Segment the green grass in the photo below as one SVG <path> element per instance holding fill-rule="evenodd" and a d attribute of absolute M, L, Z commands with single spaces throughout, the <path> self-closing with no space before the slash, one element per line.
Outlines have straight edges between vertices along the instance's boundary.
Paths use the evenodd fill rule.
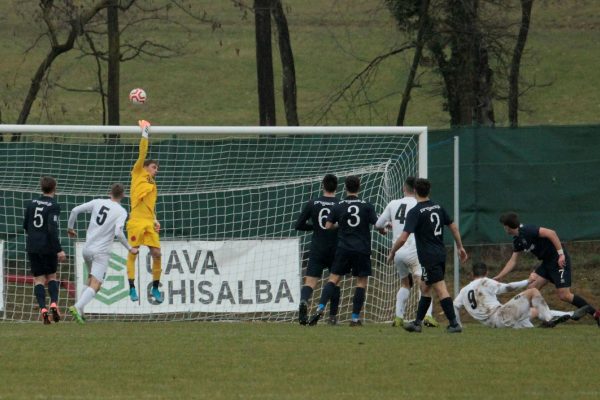
<path fill-rule="evenodd" d="M 292 399 L 325 398 L 363 399 L 402 398 L 496 399 L 507 398 L 546 399 L 591 399 L 600 396 L 600 383 L 593 372 L 597 370 L 600 342 L 595 340 L 600 332 L 595 326 L 569 323 L 551 330 L 497 330 L 470 323 L 462 334 L 450 335 L 439 328 L 427 329 L 421 334 L 412 334 L 384 325 L 370 325 L 352 330 L 348 326 L 305 328 L 292 324 L 257 323 L 96 323 L 80 326 L 70 323 L 47 326 L 40 324 L 0 324 L 0 383 L 0 398 L 97 398 L 110 399 L 123 398 Z"/>

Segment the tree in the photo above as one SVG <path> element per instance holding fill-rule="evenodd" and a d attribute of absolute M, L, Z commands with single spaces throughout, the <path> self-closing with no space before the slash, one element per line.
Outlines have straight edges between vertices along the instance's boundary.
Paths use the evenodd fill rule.
<path fill-rule="evenodd" d="M 276 0 L 272 10 L 273 18 L 276 24 L 278 35 L 278 42 L 281 62 L 282 66 L 283 96 L 286 118 L 288 126 L 299 126 L 299 120 L 297 110 L 297 98 L 296 87 L 295 66 L 287 20 L 280 0 Z"/>
<path fill-rule="evenodd" d="M 77 37 L 83 34 L 83 29 L 86 24 L 103 9 L 110 5 L 111 0 L 98 0 L 87 6 L 77 6 L 71 1 L 66 1 L 56 6 L 53 0 L 39 0 L 39 6 L 41 13 L 41 18 L 47 29 L 46 33 L 50 42 L 50 49 L 39 65 L 31 80 L 30 86 L 16 124 L 25 124 L 30 113 L 32 105 L 36 98 L 40 89 L 42 82 L 56 58 L 62 54 L 73 49 Z M 12 135 L 12 141 L 16 141 L 20 140 L 20 134 L 16 133 Z M 66 36 L 65 40 L 60 40 L 60 36 Z"/>
<path fill-rule="evenodd" d="M 508 104 L 509 123 L 511 127 L 518 127 L 519 96 L 519 89 L 520 69 L 521 61 L 528 35 L 531 18 L 531 13 L 533 4 L 533 0 L 521 0 L 521 21 L 518 35 L 510 65 L 509 83 Z"/>
<path fill-rule="evenodd" d="M 254 0 L 255 24 L 256 50 L 257 73 L 259 108 L 259 122 L 261 126 L 272 126 L 276 125 L 276 119 L 274 93 L 273 66 L 272 61 L 271 30 L 271 18 L 272 0 Z"/>

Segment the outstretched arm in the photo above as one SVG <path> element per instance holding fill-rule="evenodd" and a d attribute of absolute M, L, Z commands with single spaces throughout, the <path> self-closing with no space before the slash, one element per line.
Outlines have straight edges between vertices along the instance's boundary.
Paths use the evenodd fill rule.
<path fill-rule="evenodd" d="M 132 174 L 139 173 L 143 169 L 143 165 L 147 155 L 149 143 L 148 140 L 149 136 L 149 132 L 151 124 L 144 120 L 140 120 L 138 123 L 141 129 L 142 138 L 141 138 L 139 146 L 139 153 L 138 158 L 135 163 L 132 170 Z"/>
<path fill-rule="evenodd" d="M 456 244 L 459 255 L 460 260 L 464 263 L 468 258 L 468 253 L 467 255 L 466 251 L 463 246 L 461 236 L 459 232 L 458 228 L 455 222 L 453 222 L 448 226 L 451 232 Z"/>
<path fill-rule="evenodd" d="M 519 257 L 519 253 L 517 252 L 513 252 L 513 254 L 499 274 L 492 279 L 496 280 L 500 280 L 506 275 L 513 270 L 517 263 L 518 257 Z"/>
<path fill-rule="evenodd" d="M 513 282 L 505 284 L 499 284 L 499 287 L 497 293 L 500 294 L 520 289 L 527 287 L 529 283 L 529 279 L 525 279 L 525 280 Z"/>

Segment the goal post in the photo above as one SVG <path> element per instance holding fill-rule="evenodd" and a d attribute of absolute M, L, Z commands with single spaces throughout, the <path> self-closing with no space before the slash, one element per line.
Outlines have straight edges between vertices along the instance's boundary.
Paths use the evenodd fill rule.
<path fill-rule="evenodd" d="M 103 289 L 86 310 L 91 320 L 251 320 L 290 321 L 296 318 L 303 273 L 306 267 L 311 234 L 294 231 L 294 223 L 305 202 L 320 195 L 320 183 L 324 174 L 333 173 L 339 177 L 338 197 L 343 196 L 343 182 L 347 175 L 361 176 L 361 197 L 371 202 L 380 214 L 391 199 L 402 196 L 402 182 L 408 175 L 427 177 L 427 127 L 257 127 L 151 126 L 149 157 L 159 161 L 157 215 L 161 223 L 162 276 L 161 289 L 165 296 L 164 304 L 153 304 L 146 290 L 151 279 L 149 271 L 150 256 L 143 250 L 138 258 L 136 282 L 141 293 L 139 303 L 132 303 L 127 296 L 125 261 L 127 251 L 115 243 Z M 27 202 L 39 195 L 39 177 L 46 174 L 58 178 L 57 200 L 61 206 L 61 241 L 68 255 L 68 261 L 59 267 L 62 310 L 72 304 L 85 282 L 87 271 L 81 256 L 82 242 L 70 241 L 66 235 L 66 221 L 72 207 L 94 198 L 106 196 L 112 182 L 122 182 L 129 189 L 130 171 L 137 157 L 140 129 L 136 126 L 20 125 L 0 125 L 0 187 L 3 202 L 0 218 L 0 241 L 4 240 L 4 313 L 7 320 L 25 321 L 38 319 L 24 243 L 25 236 L 22 228 L 23 208 Z M 381 322 L 392 320 L 399 282 L 395 269 L 385 262 L 392 238 L 373 232 L 373 275 L 370 279 L 365 306 L 365 320 Z M 353 281 L 343 279 L 340 321 L 350 318 Z M 83 239 L 89 216 L 80 216 L 76 228 Z M 409 311 L 415 313 L 416 295 L 411 300 Z M 313 295 L 313 306 L 320 293 L 319 288 Z M 127 197 L 122 204 L 128 209 L 129 201 Z M 10 140 L 16 132 L 19 140 Z"/>

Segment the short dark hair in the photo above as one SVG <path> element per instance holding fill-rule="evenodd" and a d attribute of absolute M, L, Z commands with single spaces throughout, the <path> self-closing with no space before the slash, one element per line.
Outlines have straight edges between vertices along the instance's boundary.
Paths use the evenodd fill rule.
<path fill-rule="evenodd" d="M 359 191 L 360 187 L 360 178 L 357 176 L 352 175 L 345 178 L 345 187 L 347 192 L 352 193 L 356 193 Z"/>
<path fill-rule="evenodd" d="M 486 275 L 488 271 L 487 265 L 482 262 L 478 262 L 473 264 L 472 269 L 472 273 L 474 277 L 482 277 Z"/>
<path fill-rule="evenodd" d="M 404 186 L 408 192 L 413 193 L 415 192 L 415 184 L 416 178 L 412 176 L 410 176 L 406 178 L 404 182 Z"/>
<path fill-rule="evenodd" d="M 500 216 L 499 220 L 503 225 L 507 226 L 512 229 L 518 228 L 520 224 L 518 216 L 515 212 L 506 212 Z"/>
<path fill-rule="evenodd" d="M 145 159 L 143 166 L 146 167 L 152 164 L 156 164 L 158 167 L 159 165 L 158 161 L 151 159 L 147 159 L 146 161 Z"/>
<path fill-rule="evenodd" d="M 120 183 L 114 183 L 113 185 L 112 183 L 110 194 L 111 192 L 111 196 L 117 199 L 120 199 L 124 197 L 124 186 Z"/>
<path fill-rule="evenodd" d="M 418 196 L 423 197 L 428 197 L 430 193 L 431 185 L 431 184 L 427 179 L 421 178 L 419 178 L 415 180 L 415 185 L 414 183 L 415 190 Z"/>
<path fill-rule="evenodd" d="M 50 194 L 54 192 L 56 187 L 57 182 L 56 181 L 52 176 L 42 176 L 40 180 L 40 185 L 41 189 L 44 194 Z"/>
<path fill-rule="evenodd" d="M 323 189 L 328 192 L 335 192 L 337 188 L 338 184 L 338 179 L 336 175 L 332 174 L 326 174 L 323 179 L 322 182 Z"/>

